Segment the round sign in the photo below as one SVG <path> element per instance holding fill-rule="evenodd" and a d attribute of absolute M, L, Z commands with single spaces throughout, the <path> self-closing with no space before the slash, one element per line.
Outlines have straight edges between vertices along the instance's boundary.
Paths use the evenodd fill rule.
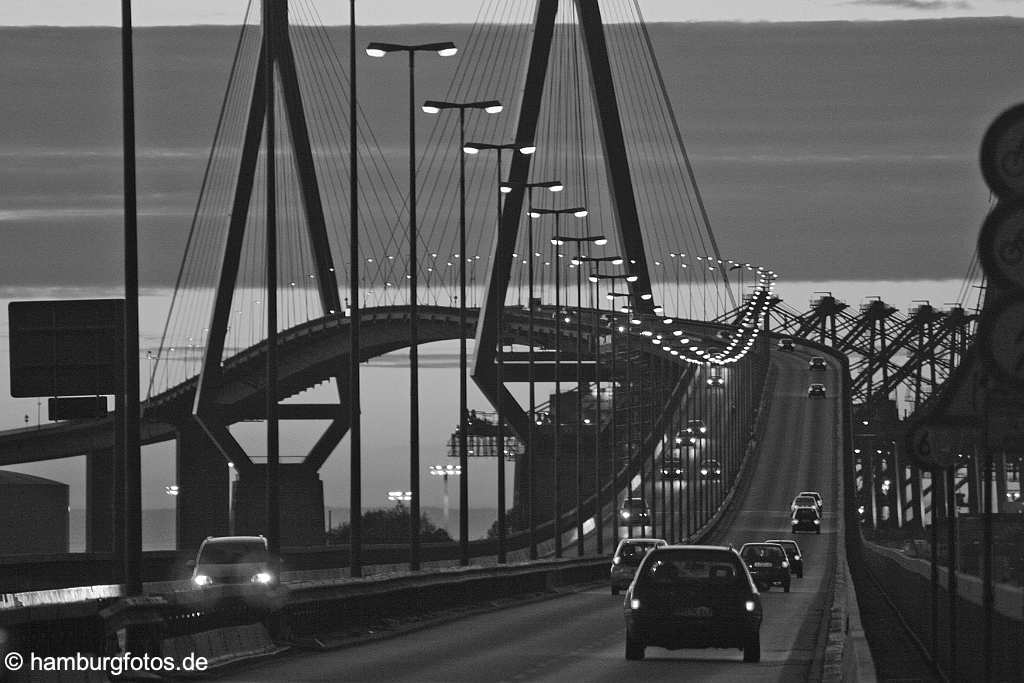
<path fill-rule="evenodd" d="M 1013 294 L 1002 295 L 991 306 L 987 305 L 982 312 L 978 332 L 978 339 L 982 360 L 990 371 L 1015 387 L 1024 388 L 1024 298 Z"/>
<path fill-rule="evenodd" d="M 954 434 L 951 430 L 933 426 L 925 426 L 919 425 L 908 432 L 906 436 L 906 448 L 919 466 L 927 469 L 946 468 L 951 467 L 957 462 L 959 434 Z"/>
<path fill-rule="evenodd" d="M 1019 104 L 1007 110 L 997 117 L 986 132 L 981 145 L 980 162 L 983 177 L 991 190 L 1002 199 L 1009 199 L 1015 197 L 1024 197 L 1024 104 Z"/>
<path fill-rule="evenodd" d="M 978 240 L 978 254 L 984 271 L 994 284 L 1003 288 L 1024 287 L 1024 201 L 1016 200 L 999 203 L 989 214 L 984 221 Z"/>

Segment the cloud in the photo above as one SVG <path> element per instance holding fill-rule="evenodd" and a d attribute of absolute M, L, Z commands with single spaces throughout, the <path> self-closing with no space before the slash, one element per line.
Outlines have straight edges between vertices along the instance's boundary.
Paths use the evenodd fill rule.
<path fill-rule="evenodd" d="M 921 11 L 964 10 L 972 10 L 972 5 L 965 0 L 851 0 L 844 4 L 855 5 L 878 6 L 893 7 Z"/>

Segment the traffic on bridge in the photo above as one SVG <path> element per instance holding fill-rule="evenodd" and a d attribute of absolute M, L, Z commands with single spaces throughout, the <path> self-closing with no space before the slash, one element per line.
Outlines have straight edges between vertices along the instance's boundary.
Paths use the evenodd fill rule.
<path fill-rule="evenodd" d="M 207 677 L 225 680 L 596 681 L 629 679 L 723 681 L 1019 680 L 1024 666 L 1024 503 L 1021 499 L 1024 387 L 1019 344 L 1024 326 L 1024 105 L 997 101 L 970 69 L 1007 59 L 993 37 L 1024 24 L 963 3 L 845 3 L 791 23 L 796 0 L 744 15 L 703 0 L 645 11 L 640 0 L 458 0 L 424 16 L 421 2 L 264 0 L 213 13 L 185 3 L 162 16 L 124 0 L 110 27 L 86 31 L 72 17 L 19 8 L 5 32 L 13 66 L 74 87 L 48 89 L 0 77 L 0 92 L 27 107 L 0 137 L 13 246 L 41 239 L 35 220 L 54 220 L 54 238 L 18 253 L 9 265 L 5 404 L 17 419 L 0 418 L 0 681 Z M 944 279 L 959 251 L 930 235 L 941 259 L 922 246 L 921 227 L 964 220 L 980 227 L 963 283 Z M 915 45 L 949 45 L 964 72 L 936 89 L 933 58 Z M 835 85 L 892 69 L 899 87 L 872 77 L 879 101 L 853 101 Z M 101 248 L 97 215 L 124 222 L 114 242 Z M 49 276 L 24 274 L 33 249 L 52 257 Z M 961 97 L 920 107 L 957 88 L 987 102 L 968 113 Z M 99 251 L 122 253 L 120 280 Z M 78 130 L 52 112 L 79 110 Z M 916 295 L 904 312 L 886 300 Z"/>

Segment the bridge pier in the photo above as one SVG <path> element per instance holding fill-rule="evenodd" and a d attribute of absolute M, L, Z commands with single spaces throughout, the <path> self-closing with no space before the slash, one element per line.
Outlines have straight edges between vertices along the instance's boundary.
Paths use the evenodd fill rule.
<path fill-rule="evenodd" d="M 114 510 L 114 486 L 115 482 L 114 471 L 114 449 L 103 449 L 86 453 L 86 552 L 114 552 L 115 525 Z"/>
<path fill-rule="evenodd" d="M 186 550 L 195 550 L 207 536 L 229 535 L 229 508 L 227 498 L 229 482 L 229 465 L 216 446 L 197 424 L 178 428 L 176 444 L 176 475 L 178 487 L 176 525 L 176 548 Z"/>
<path fill-rule="evenodd" d="M 303 463 L 281 463 L 279 467 L 280 499 L 280 526 L 282 547 L 319 546 L 324 544 L 324 509 L 323 484 L 316 470 Z M 266 478 L 267 468 L 265 464 L 253 464 L 249 472 L 233 483 L 233 499 L 234 533 L 240 535 L 266 534 Z"/>

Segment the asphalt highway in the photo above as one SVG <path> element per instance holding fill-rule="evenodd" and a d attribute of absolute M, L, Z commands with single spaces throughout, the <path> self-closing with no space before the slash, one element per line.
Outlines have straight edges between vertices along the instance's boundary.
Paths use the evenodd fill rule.
<path fill-rule="evenodd" d="M 777 373 L 767 426 L 750 482 L 712 541 L 739 547 L 743 542 L 790 537 L 789 505 L 799 490 L 818 490 L 824 497 L 822 532 L 795 534 L 806 561 L 803 579 L 793 578 L 791 594 L 778 587 L 762 593 L 766 616 L 761 629 L 762 662 L 746 665 L 739 650 L 666 650 L 649 646 L 644 661 L 627 662 L 624 657 L 625 633 L 621 597 L 612 596 L 607 586 L 466 618 L 392 638 L 323 653 L 302 653 L 236 670 L 220 680 L 257 681 L 488 681 L 616 681 L 630 680 L 787 681 L 814 680 L 819 674 L 823 622 L 838 541 L 835 506 L 840 479 L 840 391 L 838 366 L 831 363 L 826 371 L 809 371 L 807 361 L 811 354 L 799 350 L 793 353 L 772 351 Z M 807 387 L 810 382 L 822 382 L 828 387 L 828 398 L 807 398 Z"/>

